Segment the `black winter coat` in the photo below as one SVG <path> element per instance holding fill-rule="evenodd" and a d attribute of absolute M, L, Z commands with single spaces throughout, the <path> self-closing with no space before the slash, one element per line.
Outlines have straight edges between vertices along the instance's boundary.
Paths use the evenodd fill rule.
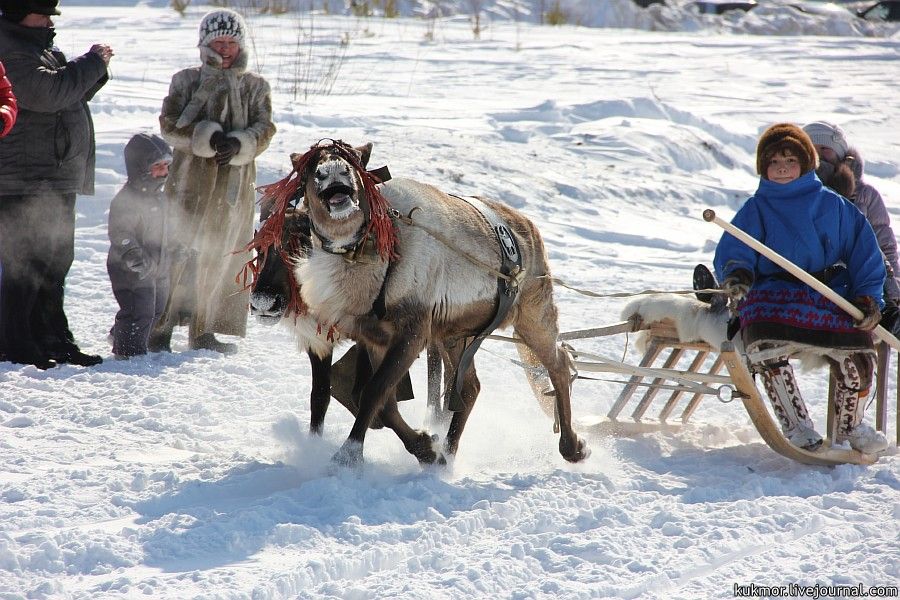
<path fill-rule="evenodd" d="M 0 139 L 0 195 L 17 195 L 36 191 L 38 182 L 47 182 L 50 188 L 62 193 L 94 194 L 95 147 L 93 123 L 87 103 L 108 79 L 106 65 L 98 54 L 89 52 L 68 63 L 62 52 L 51 47 L 54 31 L 46 28 L 31 28 L 0 19 L 0 53 L 19 105 L 17 124 L 6 138 Z"/>
<path fill-rule="evenodd" d="M 168 275 L 169 263 L 167 220 L 168 201 L 163 189 L 164 179 L 154 179 L 149 176 L 150 165 L 162 159 L 171 160 L 170 148 L 160 137 L 140 134 L 133 137 L 125 147 L 125 156 L 128 181 L 111 202 L 108 226 L 110 248 L 107 260 L 107 267 L 114 286 L 132 288 L 154 286 L 155 280 Z"/>

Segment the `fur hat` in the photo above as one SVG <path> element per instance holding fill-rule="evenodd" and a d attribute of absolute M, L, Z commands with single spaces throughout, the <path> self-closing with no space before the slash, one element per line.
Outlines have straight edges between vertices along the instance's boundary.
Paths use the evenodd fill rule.
<path fill-rule="evenodd" d="M 814 144 L 828 147 L 835 151 L 839 161 L 844 159 L 849 149 L 849 145 L 842 129 L 837 125 L 821 121 L 806 124 L 803 128 Z"/>
<path fill-rule="evenodd" d="M 777 123 L 766 129 L 760 137 L 757 147 L 756 159 L 757 173 L 767 179 L 767 170 L 769 162 L 775 155 L 784 150 L 789 150 L 798 157 L 802 175 L 818 167 L 818 160 L 814 145 L 807 134 L 796 125 L 789 123 Z"/>
<path fill-rule="evenodd" d="M 244 39 L 246 27 L 243 19 L 240 14 L 232 10 L 226 9 L 222 9 L 207 13 L 202 20 L 199 29 L 199 42 L 198 46 L 208 46 L 210 42 L 217 38 L 227 36 L 235 38 L 239 44 L 240 48 L 244 49 Z"/>
<path fill-rule="evenodd" d="M 4 19 L 10 21 L 17 23 L 21 22 L 28 14 L 39 14 L 53 16 L 61 14 L 57 7 L 59 0 L 1 0 L 0 5 Z"/>

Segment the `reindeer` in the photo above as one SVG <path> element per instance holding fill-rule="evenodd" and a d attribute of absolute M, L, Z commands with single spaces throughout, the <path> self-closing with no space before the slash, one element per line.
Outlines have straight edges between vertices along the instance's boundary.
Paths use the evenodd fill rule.
<path fill-rule="evenodd" d="M 480 335 L 496 315 L 499 284 L 495 269 L 502 262 L 498 235 L 483 214 L 468 201 L 447 194 L 431 186 L 408 179 L 393 179 L 377 188 L 375 178 L 365 171 L 372 145 L 354 149 L 334 140 L 316 145 L 303 155 L 292 154 L 293 172 L 280 183 L 275 212 L 286 205 L 287 198 L 301 190 L 310 218 L 313 250 L 295 268 L 303 301 L 318 320 L 366 344 L 376 370 L 362 389 L 358 414 L 348 437 L 333 459 L 348 466 L 362 462 L 365 434 L 376 415 L 397 434 L 408 451 L 422 464 L 444 463 L 457 452 L 459 441 L 481 387 L 473 365 L 465 366 L 456 376 L 455 392 L 461 403 L 450 421 L 442 449 L 435 450 L 431 434 L 412 429 L 402 418 L 390 393 L 429 342 L 438 343 L 446 363 L 455 372 L 464 356 L 466 338 Z M 511 326 L 524 347 L 522 355 L 528 362 L 538 361 L 548 370 L 555 392 L 560 454 L 571 463 L 587 458 L 589 449 L 572 428 L 570 402 L 570 363 L 566 352 L 557 345 L 558 324 L 546 254 L 540 234 L 532 222 L 518 212 L 495 201 L 483 200 L 484 205 L 501 217 L 522 253 L 522 271 L 511 281 L 517 293 L 500 326 Z"/>
<path fill-rule="evenodd" d="M 253 277 L 251 287 L 250 305 L 251 313 L 260 322 L 267 325 L 283 324 L 293 331 L 299 350 L 308 355 L 311 367 L 310 418 L 310 434 L 321 436 L 324 428 L 324 420 L 332 395 L 353 415 L 357 414 L 360 383 L 368 380 L 372 373 L 367 353 L 352 348 L 333 368 L 332 363 L 335 344 L 339 335 L 335 331 L 322 330 L 321 324 L 300 305 L 298 284 L 293 274 L 293 267 L 297 260 L 307 255 L 311 247 L 309 217 L 302 208 L 286 208 L 278 243 L 269 251 L 262 251 L 252 263 Z M 399 396 L 401 400 L 412 398 L 412 388 L 407 374 L 402 382 Z M 441 366 L 440 362 L 429 367 L 429 378 L 440 377 Z M 438 400 L 430 390 L 430 404 L 438 407 Z M 376 418 L 370 426 L 374 429 L 382 428 L 380 420 Z M 272 206 L 262 206 L 264 222 Z M 440 360 L 438 352 L 434 351 L 428 358 L 434 363 L 433 356 Z M 433 418 L 441 417 L 438 409 L 433 409 Z M 429 387 L 434 387 L 430 380 Z"/>

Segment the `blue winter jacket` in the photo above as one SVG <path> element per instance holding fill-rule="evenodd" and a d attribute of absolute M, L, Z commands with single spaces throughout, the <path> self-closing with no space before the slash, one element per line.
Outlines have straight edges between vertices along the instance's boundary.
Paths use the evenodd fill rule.
<path fill-rule="evenodd" d="M 851 300 L 860 296 L 871 296 L 883 307 L 882 290 L 886 273 L 876 237 L 867 220 L 855 206 L 822 184 L 813 170 L 786 185 L 762 179 L 756 194 L 748 199 L 731 221 L 734 225 L 808 272 L 814 273 L 836 264 L 845 264 L 846 270 L 829 282 L 829 286 L 843 297 Z M 713 264 L 720 282 L 736 269 L 745 269 L 753 273 L 754 281 L 751 292 L 740 307 L 742 327 L 750 321 L 765 320 L 811 327 L 823 323 L 821 316 L 797 315 L 797 303 L 802 311 L 821 311 L 827 303 L 837 312 L 838 308 L 798 281 L 779 278 L 786 271 L 726 232 L 717 247 Z M 800 295 L 810 300 L 797 300 Z"/>

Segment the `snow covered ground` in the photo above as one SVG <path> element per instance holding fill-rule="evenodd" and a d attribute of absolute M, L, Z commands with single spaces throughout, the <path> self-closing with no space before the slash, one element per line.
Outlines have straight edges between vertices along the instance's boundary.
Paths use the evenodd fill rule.
<path fill-rule="evenodd" d="M 423 471 L 389 431 L 370 432 L 362 472 L 335 470 L 328 460 L 349 432 L 351 416 L 335 402 L 322 440 L 307 437 L 309 370 L 286 331 L 253 323 L 236 356 L 188 350 L 185 330 L 176 330 L 174 353 L 113 362 L 105 338 L 116 309 L 105 271 L 107 209 L 124 179 L 122 146 L 135 131 L 152 131 L 172 73 L 197 61 L 195 30 L 204 7 L 192 6 L 184 19 L 158 2 L 63 2 L 57 41 L 71 57 L 98 41 L 113 45 L 112 80 L 92 102 L 99 156 L 97 196 L 79 198 L 76 258 L 67 286 L 67 311 L 76 337 L 85 349 L 110 359 L 93 369 L 65 366 L 47 371 L 0 362 L 0 598 L 732 598 L 737 585 L 839 584 L 894 585 L 900 580 L 900 464 L 894 448 L 873 467 L 810 468 L 784 460 L 763 444 L 739 405 L 706 400 L 685 432 L 615 440 L 589 434 L 586 424 L 609 409 L 622 385 L 609 381 L 575 381 L 573 411 L 594 452 L 582 465 L 568 465 L 559 457 L 551 424 L 537 407 L 507 345 L 488 342 L 477 359 L 483 389 L 451 469 Z M 436 21 L 363 19 L 304 14 L 252 18 L 253 65 L 272 82 L 278 134 L 260 161 L 260 184 L 283 176 L 290 152 L 303 150 L 323 136 L 375 144 L 373 163 L 458 193 L 494 196 L 522 210 L 540 224 L 555 274 L 574 285 L 604 293 L 688 288 L 693 264 L 710 261 L 720 231 L 699 217 L 706 206 L 729 218 L 756 185 L 752 165 L 757 134 L 774 121 L 832 120 L 842 125 L 867 160 L 868 179 L 881 190 L 895 219 L 900 219 L 900 149 L 898 139 L 900 41 L 893 30 L 880 37 L 734 35 L 706 28 L 684 32 L 538 26 L 495 19 L 476 41 L 465 18 Z M 557 297 L 564 331 L 613 323 L 627 299 L 591 299 L 560 288 Z M 803 390 L 819 428 L 824 429 L 826 373 L 818 371 L 802 375 Z M 632 340 L 617 336 L 576 343 L 579 349 L 638 361 Z M 424 368 L 417 363 L 412 375 L 418 398 L 401 406 L 414 425 L 425 425 Z"/>

